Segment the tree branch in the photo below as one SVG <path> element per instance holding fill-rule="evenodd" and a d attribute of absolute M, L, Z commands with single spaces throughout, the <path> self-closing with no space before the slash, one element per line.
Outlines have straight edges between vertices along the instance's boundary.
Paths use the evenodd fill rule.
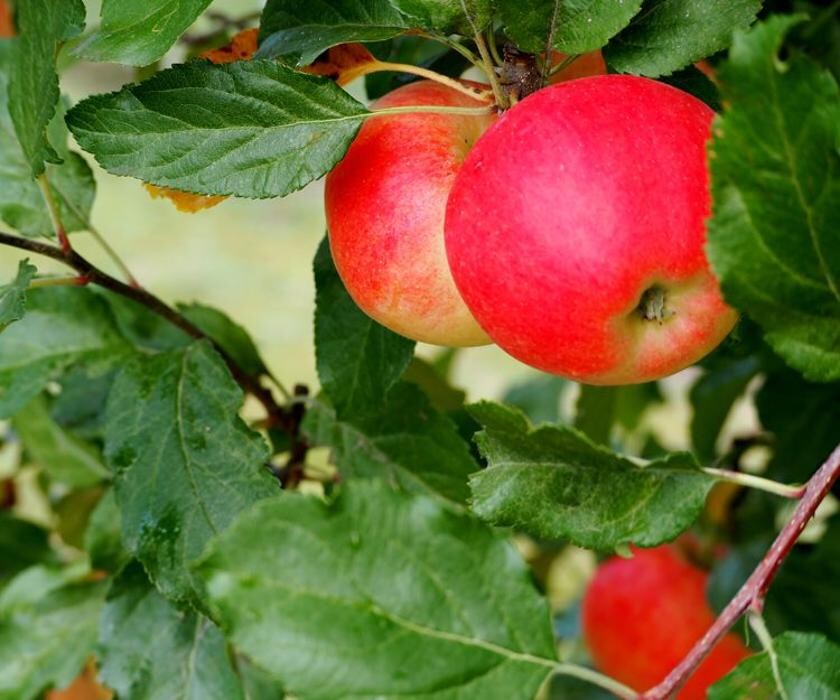
<path fill-rule="evenodd" d="M 712 626 L 688 654 L 659 685 L 639 696 L 640 700 L 665 700 L 673 696 L 688 679 L 716 644 L 747 610 L 761 610 L 765 595 L 783 562 L 789 554 L 805 527 L 840 475 L 840 446 L 839 444 L 825 462 L 806 484 L 804 493 L 795 511 L 757 567 L 736 595 L 721 613 Z"/>
<path fill-rule="evenodd" d="M 234 378 L 241 387 L 260 401 L 268 414 L 268 425 L 275 426 L 294 435 L 298 429 L 299 421 L 294 418 L 291 412 L 278 405 L 269 389 L 261 384 L 259 377 L 249 374 L 216 342 L 180 313 L 146 290 L 123 282 L 100 270 L 72 248 L 63 249 L 56 246 L 0 232 L 0 244 L 14 247 L 57 260 L 76 270 L 85 282 L 96 284 L 119 295 L 137 302 L 168 321 L 192 338 L 208 340 L 224 360 Z"/>

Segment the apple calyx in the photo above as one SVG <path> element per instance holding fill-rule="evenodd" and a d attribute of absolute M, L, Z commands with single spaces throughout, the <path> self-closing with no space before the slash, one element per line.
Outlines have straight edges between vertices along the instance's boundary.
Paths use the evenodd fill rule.
<path fill-rule="evenodd" d="M 636 310 L 644 321 L 655 321 L 662 325 L 664 321 L 676 314 L 676 312 L 666 306 L 667 292 L 665 288 L 659 285 L 654 284 L 643 292 L 639 303 Z"/>

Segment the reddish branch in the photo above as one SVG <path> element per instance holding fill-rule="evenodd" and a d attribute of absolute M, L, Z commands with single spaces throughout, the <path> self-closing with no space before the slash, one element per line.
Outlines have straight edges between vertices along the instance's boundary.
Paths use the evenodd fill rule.
<path fill-rule="evenodd" d="M 743 586 L 718 617 L 713 625 L 688 654 L 658 686 L 640 695 L 640 700 L 665 700 L 672 697 L 688 679 L 716 644 L 738 620 L 749 610 L 761 611 L 766 593 L 781 565 L 792 549 L 805 527 L 840 475 L 840 444 L 807 483 L 802 497 L 792 517 L 784 527 L 760 563 Z"/>
<path fill-rule="evenodd" d="M 60 247 L 0 232 L 0 243 L 25 250 L 60 261 L 77 271 L 81 282 L 95 284 L 138 303 L 165 319 L 193 338 L 208 340 L 226 363 L 233 377 L 242 388 L 260 401 L 267 413 L 268 425 L 277 427 L 293 435 L 298 432 L 299 421 L 289 411 L 278 405 L 271 391 L 261 384 L 260 378 L 245 371 L 228 352 L 184 316 L 145 289 L 127 284 L 109 275 L 96 267 L 64 242 Z"/>

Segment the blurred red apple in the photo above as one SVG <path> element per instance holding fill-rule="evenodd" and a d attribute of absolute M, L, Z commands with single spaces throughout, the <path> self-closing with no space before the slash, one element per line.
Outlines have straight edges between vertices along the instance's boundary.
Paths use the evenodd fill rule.
<path fill-rule="evenodd" d="M 706 599 L 707 573 L 686 561 L 675 547 L 663 546 L 648 550 L 634 549 L 631 559 L 615 557 L 602 564 L 587 589 L 582 606 L 583 634 L 596 668 L 607 675 L 639 691 L 653 688 L 676 666 L 713 623 L 715 617 Z M 718 644 L 691 677 L 678 695 L 679 700 L 701 700 L 706 697 L 706 690 L 748 655 L 749 651 L 737 636 L 728 633 Z"/>

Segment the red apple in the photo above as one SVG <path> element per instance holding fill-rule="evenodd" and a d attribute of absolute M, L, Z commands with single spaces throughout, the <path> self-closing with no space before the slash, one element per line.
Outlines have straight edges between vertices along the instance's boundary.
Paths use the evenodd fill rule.
<path fill-rule="evenodd" d="M 446 202 L 457 173 L 469 150 L 496 117 L 492 115 L 476 116 L 424 113 L 375 117 L 366 121 L 341 163 L 327 176 L 325 198 L 330 247 L 339 274 L 355 303 L 370 316 L 391 330 L 413 339 L 434 344 L 456 346 L 480 345 L 490 342 L 465 305 L 456 288 L 447 263 L 443 234 Z M 478 108 L 483 103 L 450 87 L 428 80 L 399 87 L 373 104 L 377 108 L 430 105 Z"/>
<path fill-rule="evenodd" d="M 584 637 L 595 665 L 599 670 L 641 692 L 657 685 L 683 658 L 714 622 L 714 616 L 705 597 L 707 574 L 683 559 L 675 547 L 664 546 L 648 550 L 634 549 L 631 560 L 615 557 L 602 564 L 587 589 L 582 605 L 582 620 Z M 678 696 L 679 700 L 700 700 L 706 697 L 706 690 L 748 655 L 749 651 L 737 636 L 731 633 L 722 639 L 691 677 Z"/>
<path fill-rule="evenodd" d="M 711 212 L 706 151 L 713 111 L 693 96 L 664 84 L 640 77 L 605 75 L 564 82 L 534 93 L 505 113 L 479 140 L 459 172 L 448 202 L 445 239 L 449 262 L 459 291 L 481 326 L 497 344 L 519 360 L 542 370 L 592 384 L 625 384 L 652 380 L 673 373 L 695 362 L 721 342 L 736 321 L 736 313 L 725 304 L 704 253 L 705 221 Z"/>

